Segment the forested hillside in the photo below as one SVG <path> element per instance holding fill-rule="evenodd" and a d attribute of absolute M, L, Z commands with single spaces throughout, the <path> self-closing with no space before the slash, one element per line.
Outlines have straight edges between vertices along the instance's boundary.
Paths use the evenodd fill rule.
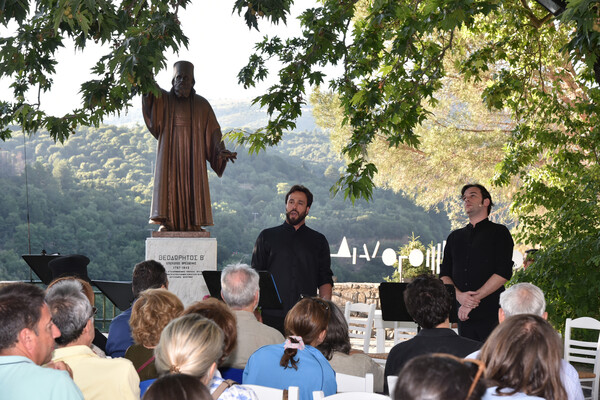
<path fill-rule="evenodd" d="M 155 145 L 155 139 L 140 125 L 131 128 L 111 126 L 81 129 L 63 145 L 50 140 L 45 132 L 26 140 L 30 230 L 28 235 L 26 190 L 24 169 L 23 134 L 14 131 L 13 138 L 0 145 L 0 280 L 29 279 L 29 269 L 20 256 L 28 253 L 28 237 L 31 242 L 31 252 L 38 255 L 43 249 L 50 253 L 83 253 L 91 259 L 89 269 L 92 279 L 129 279 L 133 265 L 144 258 L 145 240 L 156 226 L 147 223 L 150 202 Z M 301 183 L 313 190 L 315 198 L 308 220 L 308 225 L 326 234 L 332 249 L 332 253 L 336 253 L 343 237 L 347 237 L 350 247 L 356 247 L 358 255 L 363 254 L 363 242 L 372 253 L 377 241 L 381 241 L 378 257 L 386 247 L 399 248 L 413 231 L 424 243 L 443 240 L 451 228 L 446 216 L 424 211 L 402 196 L 389 191 L 377 190 L 371 203 L 360 201 L 353 205 L 341 197 L 331 198 L 328 190 L 337 178 L 342 164 L 329 151 L 328 137 L 324 132 L 316 131 L 288 134 L 281 146 L 256 156 L 249 156 L 244 149 L 238 149 L 238 161 L 228 166 L 222 179 L 210 172 L 210 180 L 215 226 L 208 229 L 218 241 L 218 262 L 220 267 L 232 262 L 249 262 L 254 242 L 261 229 L 282 223 L 284 210 L 284 194 L 292 184 Z M 334 271 L 339 281 L 379 281 L 393 272 L 377 258 L 369 260 L 359 258 L 354 266 L 350 258 L 333 258 Z"/>

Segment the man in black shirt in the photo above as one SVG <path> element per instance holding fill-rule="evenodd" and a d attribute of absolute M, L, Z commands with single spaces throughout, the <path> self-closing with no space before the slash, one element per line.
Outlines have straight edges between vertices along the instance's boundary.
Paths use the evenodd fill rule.
<path fill-rule="evenodd" d="M 491 195 L 482 185 L 476 184 L 464 185 L 461 192 L 465 210 L 470 222 L 466 227 L 454 231 L 449 235 L 444 251 L 444 256 L 440 272 L 440 277 L 444 283 L 454 285 L 456 289 L 456 298 L 458 305 L 459 335 L 483 342 L 498 323 L 499 296 L 504 289 L 504 284 L 512 275 L 512 263 L 513 240 L 506 226 L 490 222 L 488 216 L 493 205 Z"/>
<path fill-rule="evenodd" d="M 258 270 L 269 271 L 273 276 L 283 304 L 283 310 L 274 310 L 264 309 L 262 313 L 263 322 L 283 332 L 283 323 L 286 314 L 303 295 L 313 296 L 318 295 L 327 300 L 331 299 L 333 285 L 329 245 L 324 235 L 309 228 L 305 224 L 305 219 L 312 204 L 313 195 L 306 187 L 299 185 L 294 185 L 286 195 L 285 199 L 286 209 L 286 220 L 282 225 L 264 230 L 259 234 L 253 251 L 252 262 L 252 267 Z"/>

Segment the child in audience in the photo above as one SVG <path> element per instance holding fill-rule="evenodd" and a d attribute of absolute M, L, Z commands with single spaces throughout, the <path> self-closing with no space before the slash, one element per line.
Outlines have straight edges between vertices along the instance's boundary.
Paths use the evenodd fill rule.
<path fill-rule="evenodd" d="M 390 388 L 390 392 L 393 393 L 393 400 L 448 400 L 452 399 L 461 400 L 480 400 L 487 389 L 481 379 L 484 369 L 483 363 L 479 360 L 461 359 L 449 354 L 433 353 L 415 357 L 406 363 L 399 373 L 398 381 L 395 388 Z"/>

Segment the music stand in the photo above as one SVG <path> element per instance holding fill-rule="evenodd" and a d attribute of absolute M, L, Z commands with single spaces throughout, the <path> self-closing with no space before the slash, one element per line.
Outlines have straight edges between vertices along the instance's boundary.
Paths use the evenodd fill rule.
<path fill-rule="evenodd" d="M 48 266 L 48 263 L 52 260 L 56 258 L 61 257 L 61 255 L 36 255 L 28 254 L 26 255 L 22 255 L 22 257 L 28 265 L 45 285 L 48 285 L 52 280 L 52 272 Z"/>
<path fill-rule="evenodd" d="M 112 302 L 122 311 L 124 311 L 128 309 L 133 301 L 132 282 L 130 281 L 114 281 L 96 280 L 92 280 L 92 283 Z"/>
<path fill-rule="evenodd" d="M 379 292 L 382 315 L 382 319 L 385 321 L 405 321 L 414 322 L 407 310 L 404 300 L 404 291 L 409 283 L 386 282 L 382 282 L 379 287 Z M 450 323 L 458 322 L 457 311 L 455 297 L 455 289 L 453 285 L 444 284 L 452 299 L 452 307 L 450 311 Z"/>
<path fill-rule="evenodd" d="M 281 300 L 272 275 L 267 271 L 257 271 L 259 275 L 259 286 L 260 294 L 258 306 L 264 309 L 281 309 L 283 308 Z M 221 271 L 214 271 L 204 270 L 202 273 L 208 289 L 211 296 L 221 300 Z"/>

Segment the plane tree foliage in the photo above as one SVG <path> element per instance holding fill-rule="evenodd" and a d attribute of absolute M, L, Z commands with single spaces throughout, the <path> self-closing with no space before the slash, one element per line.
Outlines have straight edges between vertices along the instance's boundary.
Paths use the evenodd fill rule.
<path fill-rule="evenodd" d="M 513 279 L 534 281 L 547 292 L 552 320 L 559 329 L 566 316 L 599 315 L 600 305 L 600 221 L 598 198 L 600 192 L 599 149 L 600 16 L 598 0 L 570 0 L 564 13 L 557 19 L 534 1 L 420 0 L 372 0 L 357 8 L 357 1 L 322 1 L 319 6 L 306 10 L 300 18 L 303 28 L 302 36 L 285 40 L 265 37 L 239 76 L 240 82 L 249 87 L 268 76 L 268 61 L 277 58 L 283 65 L 277 73 L 280 80 L 255 100 L 273 115 L 265 129 L 236 137 L 256 152 L 277 142 L 284 131 L 292 127 L 310 86 L 327 86 L 340 110 L 333 125 L 346 131 L 339 142 L 348 166 L 332 190 L 352 199 L 369 198 L 375 182 L 391 185 L 408 165 L 423 171 L 411 171 L 409 181 L 397 185 L 410 189 L 421 173 L 432 172 L 425 157 L 460 148 L 461 139 L 452 147 L 451 138 L 467 138 L 459 122 L 450 121 L 453 132 L 438 129 L 443 116 L 438 112 L 444 105 L 443 91 L 450 79 L 464 79 L 475 87 L 484 106 L 493 113 L 505 113 L 507 123 L 490 125 L 490 132 L 464 141 L 466 149 L 474 149 L 477 162 L 459 166 L 460 156 L 436 163 L 454 169 L 454 177 L 467 176 L 476 178 L 483 171 L 490 182 L 506 191 L 512 201 L 510 209 L 519 222 L 515 230 L 517 242 L 542 249 L 533 267 Z M 325 79 L 324 67 L 329 64 L 342 66 L 340 75 Z M 400 153 L 409 160 L 398 166 L 392 164 Z M 431 131 L 440 132 L 437 141 Z"/>
<path fill-rule="evenodd" d="M 10 0 L 0 2 L 0 23 L 9 34 L 0 38 L 0 78 L 10 78 L 13 100 L 0 102 L 0 138 L 5 140 L 11 136 L 10 124 L 17 124 L 29 135 L 45 129 L 54 140 L 62 142 L 75 132 L 77 126 L 97 126 L 108 115 L 117 114 L 130 105 L 130 100 L 139 93 L 159 92 L 153 79 L 157 72 L 165 67 L 165 54 L 170 50 L 175 52 L 182 46 L 187 46 L 189 40 L 183 33 L 177 16 L 179 9 L 185 8 L 190 0 L 153 0 L 147 1 L 125 0 L 118 2 L 107 0 L 53 0 L 21 1 Z M 51 115 L 46 113 L 40 103 L 40 95 L 52 88 L 57 64 L 56 53 L 61 47 L 70 46 L 81 52 L 91 42 L 103 45 L 107 52 L 99 58 L 90 72 L 93 78 L 80 84 L 80 92 L 82 99 L 79 107 L 64 115 Z"/>

